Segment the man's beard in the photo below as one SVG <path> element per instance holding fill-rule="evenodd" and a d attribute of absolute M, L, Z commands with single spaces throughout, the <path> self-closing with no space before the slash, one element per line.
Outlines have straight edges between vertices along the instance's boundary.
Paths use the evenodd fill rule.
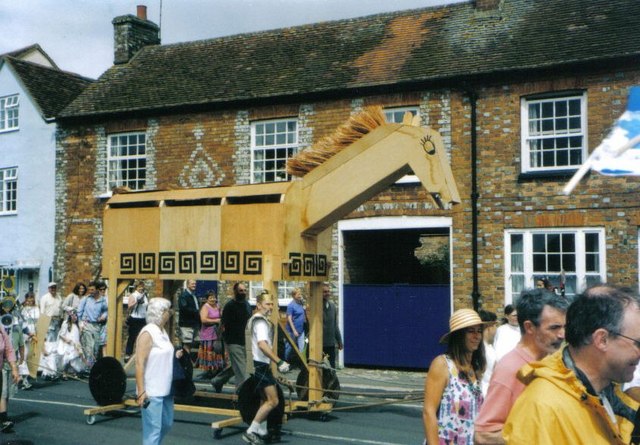
<path fill-rule="evenodd" d="M 246 294 L 244 293 L 237 293 L 235 298 L 239 301 L 244 301 L 246 298 Z"/>

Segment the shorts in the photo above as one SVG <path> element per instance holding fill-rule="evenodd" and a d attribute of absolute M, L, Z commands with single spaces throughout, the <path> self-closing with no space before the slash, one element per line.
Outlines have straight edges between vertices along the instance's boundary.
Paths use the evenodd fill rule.
<path fill-rule="evenodd" d="M 17 387 L 13 382 L 12 374 L 10 368 L 8 369 L 3 367 L 1 368 L 2 372 L 2 389 L 0 397 L 5 398 L 12 398 L 16 395 L 17 391 Z"/>
<path fill-rule="evenodd" d="M 189 345 L 194 343 L 197 335 L 197 329 L 192 327 L 184 327 L 180 326 L 179 329 L 179 334 L 180 340 L 183 345 L 185 344 Z"/>
<path fill-rule="evenodd" d="M 253 360 L 254 368 L 254 375 L 256 383 L 256 389 L 260 389 L 276 385 L 277 383 L 272 373 L 271 368 L 269 364 Z"/>

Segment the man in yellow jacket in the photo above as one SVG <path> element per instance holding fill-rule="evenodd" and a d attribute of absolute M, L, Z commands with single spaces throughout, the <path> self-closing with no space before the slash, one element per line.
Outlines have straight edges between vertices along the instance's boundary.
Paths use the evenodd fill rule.
<path fill-rule="evenodd" d="M 507 444 L 521 445 L 569 445 L 578 444 L 601 445 L 638 443 L 640 421 L 636 419 L 639 405 L 621 391 L 618 384 L 630 380 L 640 359 L 640 300 L 631 292 L 610 285 L 602 284 L 588 288 L 568 309 L 565 335 L 568 345 L 545 359 L 523 366 L 518 376 L 528 385 L 511 410 L 502 434 Z"/>

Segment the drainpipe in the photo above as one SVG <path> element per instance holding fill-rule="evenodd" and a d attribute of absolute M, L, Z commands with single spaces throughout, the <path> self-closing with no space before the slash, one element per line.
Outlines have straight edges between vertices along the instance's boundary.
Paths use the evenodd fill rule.
<path fill-rule="evenodd" d="M 480 307 L 480 301 L 481 295 L 479 291 L 478 278 L 478 202 L 479 196 L 477 184 L 477 133 L 476 129 L 477 121 L 477 104 L 478 94 L 472 90 L 466 90 L 466 93 L 469 98 L 471 110 L 470 122 L 471 124 L 471 195 L 472 241 L 472 279 L 473 287 L 471 296 L 474 310 L 478 311 Z"/>

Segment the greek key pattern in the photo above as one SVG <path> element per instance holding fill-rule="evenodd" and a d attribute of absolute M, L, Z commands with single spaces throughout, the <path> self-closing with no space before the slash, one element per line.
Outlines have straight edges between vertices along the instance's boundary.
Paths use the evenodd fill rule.
<path fill-rule="evenodd" d="M 135 253 L 120 253 L 120 274 L 125 275 L 141 275 L 158 273 L 167 275 L 184 274 L 215 274 L 222 273 L 229 274 L 262 275 L 263 271 L 262 251 L 248 251 L 244 252 L 234 251 L 204 251 L 200 252 L 190 251 L 183 252 Z"/>
<path fill-rule="evenodd" d="M 327 259 L 326 255 L 316 254 L 304 254 L 295 252 L 289 253 L 289 275 L 292 277 L 299 277 L 326 276 L 328 272 L 327 269 Z"/>
<path fill-rule="evenodd" d="M 172 252 L 165 251 L 156 253 L 147 252 L 141 253 L 120 253 L 120 275 L 143 275 L 156 274 L 165 275 L 188 274 L 238 274 L 259 276 L 263 274 L 263 253 L 259 251 L 204 251 L 198 252 L 194 251 Z M 288 272 L 290 277 L 325 277 L 328 273 L 327 255 L 293 252 L 289 256 Z"/>

